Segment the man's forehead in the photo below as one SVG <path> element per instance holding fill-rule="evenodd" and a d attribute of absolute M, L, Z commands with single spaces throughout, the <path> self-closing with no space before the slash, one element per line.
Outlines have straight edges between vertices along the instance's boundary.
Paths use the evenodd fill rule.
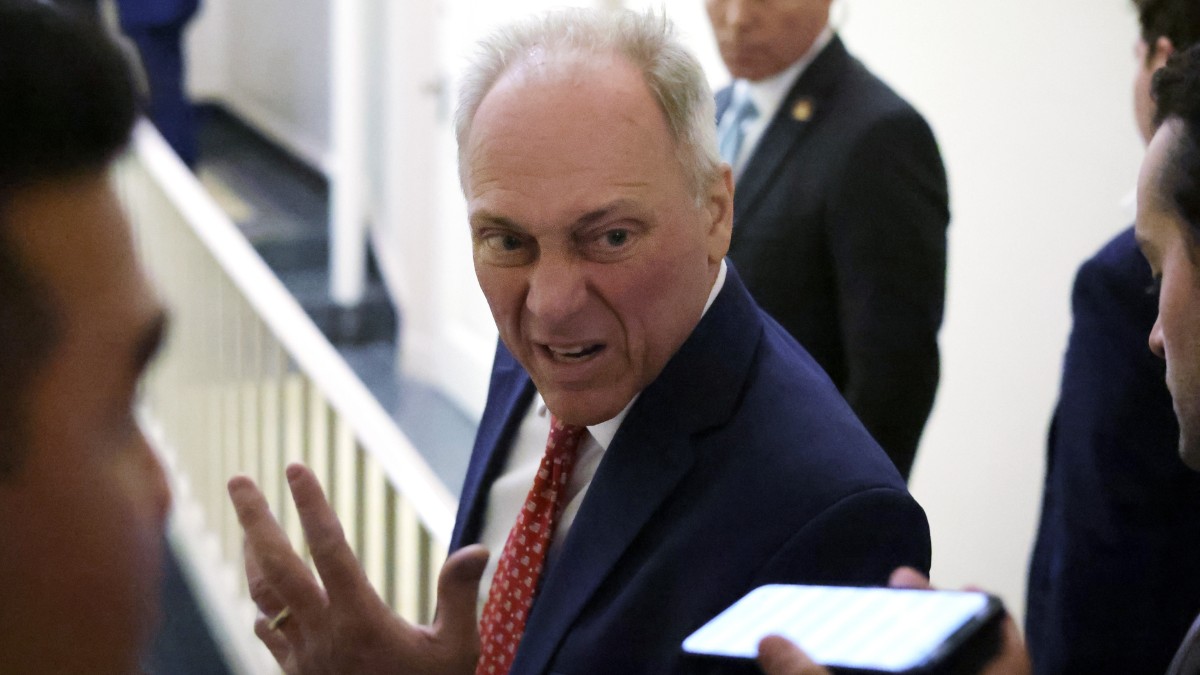
<path fill-rule="evenodd" d="M 670 142 L 669 131 L 664 117 L 639 72 L 626 62 L 609 69 L 594 63 L 558 71 L 546 70 L 510 72 L 491 89 L 479 106 L 467 145 L 466 160 L 473 171 L 480 162 L 494 163 L 527 158 L 541 152 L 549 160 L 566 162 L 595 160 L 595 155 L 635 138 L 639 155 L 656 151 L 657 146 Z"/>
<path fill-rule="evenodd" d="M 1168 186 L 1164 183 L 1169 174 L 1168 169 L 1180 140 L 1181 126 L 1178 120 L 1168 119 L 1162 123 L 1151 139 L 1144 157 L 1139 176 L 1138 198 L 1139 210 L 1148 209 L 1163 211 L 1172 209 L 1171 201 L 1166 193 Z"/>
<path fill-rule="evenodd" d="M 602 48 L 586 49 L 579 47 L 561 47 L 555 48 L 539 44 L 528 49 L 509 65 L 493 85 L 493 89 L 506 82 L 509 86 L 533 83 L 539 79 L 544 81 L 583 78 L 588 81 L 615 68 L 632 66 L 627 59 L 613 50 Z"/>
<path fill-rule="evenodd" d="M 106 174 L 98 173 L 42 183 L 17 192 L 8 202 L 6 225 L 17 255 L 34 280 L 48 292 L 53 303 L 60 311 L 91 323 L 103 320 L 116 326 L 125 322 L 139 322 L 160 312 L 158 304 L 138 261 L 130 228 Z"/>

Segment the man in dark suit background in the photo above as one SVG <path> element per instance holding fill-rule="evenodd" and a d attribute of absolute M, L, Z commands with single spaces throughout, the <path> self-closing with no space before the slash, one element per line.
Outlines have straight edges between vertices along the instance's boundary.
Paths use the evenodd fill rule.
<path fill-rule="evenodd" d="M 1163 380 L 1163 362 L 1146 349 L 1145 340 L 1158 312 L 1158 289 L 1130 227 L 1116 236 L 1078 270 L 1072 295 L 1074 323 L 1064 360 L 1060 396 L 1050 428 L 1042 512 L 1029 572 L 1026 631 L 1035 671 L 1043 675 L 1083 672 L 1162 673 L 1200 607 L 1200 521 L 1200 476 L 1180 463 L 1176 450 L 1179 430 Z M 1137 45 L 1138 68 L 1134 90 L 1135 115 L 1143 141 L 1150 142 L 1154 104 L 1149 91 L 1150 78 L 1176 50 L 1184 50 L 1200 38 L 1200 4 L 1192 0 L 1135 0 L 1141 29 Z"/>
<path fill-rule="evenodd" d="M 936 141 L 922 116 L 852 57 L 829 25 L 830 0 L 707 0 L 707 9 L 722 58 L 735 81 L 716 95 L 722 152 L 735 169 L 736 193 L 733 234 L 729 254 L 757 302 L 795 337 L 825 369 L 862 421 L 907 479 L 939 380 L 938 334 L 943 314 L 946 258 L 946 230 L 949 218 L 946 178 Z M 748 115 L 745 100 L 755 107 Z"/>
<path fill-rule="evenodd" d="M 929 567 L 929 526 L 897 472 L 811 356 L 753 302 L 733 266 L 725 261 L 733 215 L 731 173 L 716 152 L 713 99 L 698 62 L 674 38 L 668 22 L 652 15 L 572 10 L 516 24 L 490 38 L 464 78 L 456 131 L 477 277 L 502 338 L 439 593 L 439 625 L 411 627 L 392 615 L 368 586 L 309 472 L 290 467 L 294 495 L 326 591 L 322 592 L 270 517 L 265 502 L 246 478 L 234 478 L 229 489 L 246 532 L 252 594 L 263 613 L 257 631 L 283 665 L 317 666 L 312 672 L 387 672 L 490 673 L 496 654 L 512 654 L 494 673 L 692 673 L 680 652 L 683 638 L 753 587 L 768 582 L 882 584 L 896 564 Z M 571 427 L 579 446 L 550 461 L 563 427 Z M 510 603 L 493 602 L 514 587 L 533 590 Z M 501 562 L 485 571 L 478 541 Z M 557 502 L 556 517 L 537 521 L 545 501 Z M 483 601 L 482 637 L 475 630 L 476 610 Z"/>
<path fill-rule="evenodd" d="M 147 114 L 174 150 L 189 166 L 194 165 L 197 155 L 195 121 L 195 112 L 185 92 L 185 67 L 183 43 L 185 29 L 198 8 L 200 0 L 118 0 L 119 18 L 122 31 L 136 44 L 147 80 L 149 95 Z"/>

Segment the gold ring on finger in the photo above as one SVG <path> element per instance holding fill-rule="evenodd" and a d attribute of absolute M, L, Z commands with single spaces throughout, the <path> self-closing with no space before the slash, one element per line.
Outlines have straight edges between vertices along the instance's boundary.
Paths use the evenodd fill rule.
<path fill-rule="evenodd" d="M 273 631 L 278 630 L 282 627 L 283 624 L 287 622 L 291 615 L 290 607 L 286 606 L 270 620 L 268 624 L 268 628 Z"/>

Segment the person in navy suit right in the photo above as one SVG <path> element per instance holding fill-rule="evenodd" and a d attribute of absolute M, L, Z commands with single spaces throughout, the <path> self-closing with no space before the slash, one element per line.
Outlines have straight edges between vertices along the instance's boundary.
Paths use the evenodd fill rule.
<path fill-rule="evenodd" d="M 1158 291 L 1130 226 L 1079 268 L 1072 293 L 1073 326 L 1064 360 L 1060 394 L 1049 432 L 1042 514 L 1029 569 L 1026 632 L 1035 672 L 1041 675 L 1086 672 L 1162 673 L 1200 607 L 1200 518 L 1200 476 L 1180 463 L 1177 452 L 1178 427 L 1164 380 L 1164 364 L 1145 347 L 1158 310 Z M 1135 0 L 1141 26 L 1134 105 L 1140 133 L 1147 143 L 1153 134 L 1154 103 L 1149 92 L 1150 78 L 1172 54 L 1200 40 L 1200 4 L 1192 0 Z"/>

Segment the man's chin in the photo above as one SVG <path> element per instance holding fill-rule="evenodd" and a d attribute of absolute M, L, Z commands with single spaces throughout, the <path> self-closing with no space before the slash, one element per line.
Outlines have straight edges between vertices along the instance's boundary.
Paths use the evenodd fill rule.
<path fill-rule="evenodd" d="M 584 390 L 573 391 L 569 389 L 553 389 L 542 394 L 547 407 L 554 416 L 565 423 L 581 426 L 590 426 L 607 421 L 617 416 L 628 404 L 633 396 L 622 396 L 615 393 L 604 395 L 594 391 Z"/>

